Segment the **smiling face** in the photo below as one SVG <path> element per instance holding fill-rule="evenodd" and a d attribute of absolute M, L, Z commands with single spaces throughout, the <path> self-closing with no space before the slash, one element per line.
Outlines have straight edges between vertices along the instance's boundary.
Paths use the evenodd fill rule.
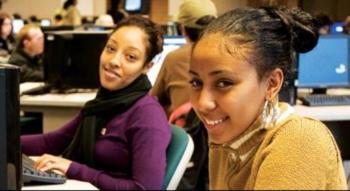
<path fill-rule="evenodd" d="M 220 34 L 210 34 L 201 39 L 195 47 L 193 51 L 190 69 L 192 89 L 191 94 L 191 102 L 197 114 L 206 127 L 209 135 L 210 141 L 219 144 L 226 143 L 239 135 L 247 129 L 255 121 L 262 111 L 263 106 L 268 87 L 266 80 L 259 80 L 256 68 L 245 59 L 252 52 L 247 48 L 239 48 L 234 44 L 229 47 L 224 45 L 225 38 Z M 226 49 L 230 49 L 230 54 Z"/>
<path fill-rule="evenodd" d="M 112 34 L 107 43 L 101 55 L 100 60 L 100 82 L 103 87 L 109 90 L 118 90 L 124 88 L 130 84 L 138 77 L 143 73 L 145 74 L 149 69 L 151 65 L 149 64 L 145 64 L 146 56 L 147 41 L 147 37 L 144 31 L 137 27 L 133 26 L 125 26 L 120 28 Z"/>

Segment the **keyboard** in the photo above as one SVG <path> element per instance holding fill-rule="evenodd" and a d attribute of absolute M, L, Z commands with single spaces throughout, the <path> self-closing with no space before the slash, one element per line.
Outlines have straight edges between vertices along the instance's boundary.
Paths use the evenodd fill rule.
<path fill-rule="evenodd" d="M 33 160 L 24 154 L 22 154 L 22 166 L 23 172 L 22 170 L 23 178 L 23 183 L 31 183 L 50 184 L 61 184 L 65 183 L 66 179 L 66 177 L 58 174 L 52 171 L 45 171 L 45 172 L 34 169 L 34 160 Z"/>
<path fill-rule="evenodd" d="M 333 106 L 346 105 L 350 105 L 350 95 L 336 95 L 318 94 L 314 94 L 310 95 L 307 95 L 299 98 L 301 100 L 303 105 L 312 106 Z"/>

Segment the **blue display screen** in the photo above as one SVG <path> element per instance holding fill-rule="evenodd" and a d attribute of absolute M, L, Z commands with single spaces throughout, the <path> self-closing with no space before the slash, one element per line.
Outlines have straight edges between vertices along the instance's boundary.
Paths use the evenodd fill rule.
<path fill-rule="evenodd" d="M 317 88 L 338 87 L 350 87 L 349 72 L 349 37 L 345 35 L 328 35 L 326 36 L 321 36 L 316 47 L 312 50 L 304 54 L 299 54 L 298 70 L 298 74 L 297 87 Z"/>

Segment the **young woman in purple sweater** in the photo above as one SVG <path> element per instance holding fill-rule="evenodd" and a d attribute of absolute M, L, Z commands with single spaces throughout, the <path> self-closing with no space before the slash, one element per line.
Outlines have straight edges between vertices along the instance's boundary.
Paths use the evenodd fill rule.
<path fill-rule="evenodd" d="M 161 189 L 165 173 L 166 163 L 166 150 L 171 138 L 171 133 L 165 113 L 159 103 L 152 97 L 148 95 L 151 84 L 145 74 L 152 65 L 151 59 L 162 50 L 163 40 L 159 28 L 150 20 L 140 17 L 129 17 L 119 23 L 111 35 L 101 55 L 99 69 L 101 86 L 95 99 L 86 103 L 79 115 L 63 127 L 53 132 L 45 134 L 21 136 L 22 152 L 29 155 L 42 155 L 35 163 L 36 168 L 44 171 L 54 169 L 64 173 L 67 178 L 90 182 L 101 190 L 130 189 Z"/>

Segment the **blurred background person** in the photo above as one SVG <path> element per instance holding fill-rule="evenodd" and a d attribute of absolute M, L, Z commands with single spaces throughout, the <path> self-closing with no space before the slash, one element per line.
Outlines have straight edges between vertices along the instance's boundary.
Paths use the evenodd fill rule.
<path fill-rule="evenodd" d="M 96 18 L 95 25 L 105 27 L 112 27 L 114 26 L 114 22 L 112 16 L 108 14 L 104 14 L 100 15 L 97 19 Z"/>
<path fill-rule="evenodd" d="M 61 14 L 56 14 L 54 15 L 53 24 L 55 26 L 59 26 L 64 25 L 64 20 Z"/>
<path fill-rule="evenodd" d="M 59 9 L 55 11 L 55 15 L 61 15 L 64 21 L 64 25 L 71 25 L 76 26 L 81 25 L 82 21 L 80 20 L 82 19 L 81 16 L 79 9 L 77 8 L 78 0 L 66 0 L 63 5 L 63 8 Z"/>
<path fill-rule="evenodd" d="M 7 56 L 12 52 L 14 45 L 14 38 L 12 34 L 12 19 L 11 15 L 5 12 L 0 12 L 0 36 L 0 56 Z"/>
<path fill-rule="evenodd" d="M 217 17 L 217 11 L 214 3 L 210 0 L 185 0 L 180 6 L 178 11 L 174 19 L 180 25 L 181 33 L 186 39 L 186 45 L 169 53 L 165 58 L 155 83 L 151 91 L 151 94 L 158 97 L 159 101 L 164 108 L 168 116 L 177 108 L 187 102 L 189 102 L 189 96 L 188 92 L 190 91 L 189 77 L 188 72 L 189 68 L 190 54 L 192 45 L 198 38 L 202 30 L 213 20 Z"/>
<path fill-rule="evenodd" d="M 27 24 L 20 30 L 16 37 L 16 47 L 9 60 L 9 63 L 20 67 L 20 82 L 35 81 L 43 81 L 43 77 L 42 56 L 41 56 L 44 50 L 44 35 L 39 26 L 34 24 Z"/>
<path fill-rule="evenodd" d="M 343 33 L 348 34 L 350 34 L 350 16 L 347 16 L 344 22 L 345 23 L 343 27 Z"/>
<path fill-rule="evenodd" d="M 319 14 L 315 14 L 315 16 L 314 16 L 316 20 L 316 26 L 318 29 L 318 33 L 321 35 L 326 35 L 330 33 L 330 29 L 332 24 L 333 23 L 331 19 L 327 14 L 323 13 L 317 13 Z"/>
<path fill-rule="evenodd" d="M 40 21 L 36 15 L 31 15 L 29 18 L 29 23 L 38 24 L 40 24 Z"/>
<path fill-rule="evenodd" d="M 111 15 L 115 24 L 116 24 L 124 18 L 128 17 L 128 13 L 124 10 L 120 8 L 120 5 L 121 1 L 119 0 L 112 0 L 111 3 L 111 7 L 107 12 L 107 14 Z"/>

